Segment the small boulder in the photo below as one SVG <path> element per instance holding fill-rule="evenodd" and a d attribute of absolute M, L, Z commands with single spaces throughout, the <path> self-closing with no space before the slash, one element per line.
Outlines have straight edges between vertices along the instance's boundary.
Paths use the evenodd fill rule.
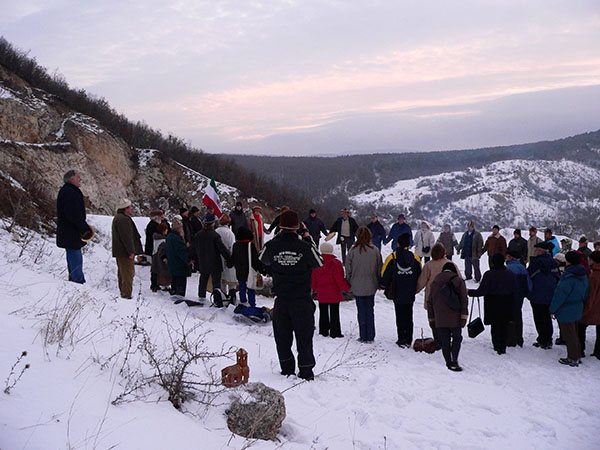
<path fill-rule="evenodd" d="M 275 440 L 281 428 L 282 423 L 286 416 L 285 401 L 283 395 L 277 390 L 260 383 L 249 383 L 238 388 L 229 407 L 225 412 L 227 419 L 227 426 L 232 433 L 252 439 Z"/>

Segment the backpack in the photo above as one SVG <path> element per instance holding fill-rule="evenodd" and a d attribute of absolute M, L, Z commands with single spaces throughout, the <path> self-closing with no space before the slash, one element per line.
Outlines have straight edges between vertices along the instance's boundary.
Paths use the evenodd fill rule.
<path fill-rule="evenodd" d="M 454 286 L 453 281 L 456 277 L 454 276 L 446 283 L 440 288 L 440 294 L 446 304 L 451 310 L 456 312 L 460 311 L 461 307 L 461 303 L 459 294 Z"/>

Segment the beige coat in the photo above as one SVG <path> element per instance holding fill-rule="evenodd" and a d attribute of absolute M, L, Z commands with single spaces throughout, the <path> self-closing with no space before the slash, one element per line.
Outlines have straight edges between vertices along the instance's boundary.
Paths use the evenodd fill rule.
<path fill-rule="evenodd" d="M 416 291 L 417 293 L 425 288 L 424 308 L 427 309 L 427 305 L 430 292 L 430 286 L 436 276 L 442 272 L 442 269 L 445 264 L 451 261 L 445 257 L 438 260 L 431 260 L 425 264 L 417 282 L 417 286 Z M 457 268 L 457 272 L 461 277 L 460 271 L 455 263 L 456 270 Z"/>
<path fill-rule="evenodd" d="M 532 237 L 529 237 L 527 247 L 528 245 L 528 248 L 527 263 L 531 257 L 535 256 L 535 245 L 542 242 L 542 241 L 543 240 L 536 236 Z"/>
<path fill-rule="evenodd" d="M 260 217 L 262 225 L 262 236 L 259 237 L 259 228 L 258 221 L 254 218 L 254 214 L 252 213 L 249 220 L 250 222 L 251 230 L 253 234 L 253 242 L 258 252 L 260 252 L 264 245 L 264 238 L 268 231 L 264 223 L 264 217 L 260 213 Z"/>

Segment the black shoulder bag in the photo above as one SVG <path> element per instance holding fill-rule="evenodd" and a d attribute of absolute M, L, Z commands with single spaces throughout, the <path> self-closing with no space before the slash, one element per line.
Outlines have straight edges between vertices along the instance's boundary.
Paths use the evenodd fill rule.
<path fill-rule="evenodd" d="M 467 326 L 468 334 L 469 338 L 474 338 L 483 332 L 485 328 L 482 320 L 481 319 L 480 301 L 479 297 L 476 298 L 478 306 L 479 315 L 476 319 L 472 320 L 473 307 L 475 302 L 475 298 L 474 296 L 470 311 L 469 322 Z"/>

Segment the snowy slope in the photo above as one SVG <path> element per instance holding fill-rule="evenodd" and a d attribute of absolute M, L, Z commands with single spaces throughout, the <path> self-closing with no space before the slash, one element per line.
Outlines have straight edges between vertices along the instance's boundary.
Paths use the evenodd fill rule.
<path fill-rule="evenodd" d="M 565 354 L 564 346 L 544 351 L 532 347 L 535 336 L 529 304 L 524 307 L 526 345 L 498 357 L 491 348 L 489 328 L 475 340 L 465 337 L 460 359 L 465 371 L 459 374 L 446 370 L 441 354 L 427 355 L 396 347 L 393 305 L 378 293 L 376 300 L 376 344 L 358 344 L 355 303 L 347 301 L 341 305 L 343 339 L 314 337 L 317 379 L 309 384 L 280 376 L 271 327 L 242 326 L 233 320 L 231 310 L 195 309 L 173 305 L 166 295 L 149 291 L 149 268 L 136 266 L 135 290 L 137 301 L 120 300 L 116 283 L 116 265 L 110 255 L 110 217 L 94 216 L 89 220 L 99 231 L 97 239 L 85 249 L 84 269 L 88 282 L 83 287 L 66 282 L 64 253 L 50 241 L 35 235 L 12 235 L 0 228 L 0 363 L 0 380 L 4 379 L 19 354 L 25 349 L 30 367 L 9 395 L 0 393 L 0 449 L 118 448 L 127 449 L 397 449 L 434 448 L 597 449 L 600 360 L 587 357 L 578 369 L 559 365 L 556 360 Z M 285 392 L 287 416 L 278 442 L 252 442 L 230 435 L 223 416 L 228 396 L 222 395 L 205 415 L 202 406 L 192 402 L 185 404 L 185 415 L 174 409 L 158 389 L 145 400 L 113 406 L 111 402 L 123 389 L 123 379 L 119 372 L 122 354 L 109 359 L 123 344 L 131 319 L 138 309 L 145 328 L 157 339 L 164 335 L 165 323 L 200 323 L 209 333 L 204 340 L 211 349 L 242 346 L 249 351 L 250 378 Z M 52 312 L 71 305 L 77 312 L 75 332 L 60 350 L 55 343 L 44 348 L 42 331 Z M 415 338 L 421 326 L 430 335 L 420 293 L 415 304 Z M 193 297 L 198 281 L 195 275 L 188 283 L 188 296 Z M 232 363 L 228 358 L 216 362 L 216 369 Z M 259 305 L 272 306 L 272 300 L 259 297 Z M 135 219 L 140 231 L 145 228 L 145 218 Z"/>
<path fill-rule="evenodd" d="M 503 227 L 526 227 L 535 224 L 540 228 L 550 226 L 568 229 L 584 229 L 597 231 L 600 224 L 600 200 L 596 194 L 600 189 L 600 171 L 585 165 L 566 160 L 555 161 L 510 160 L 498 162 L 479 168 L 399 181 L 387 189 L 358 194 L 350 198 L 358 205 L 368 204 L 395 212 L 405 208 L 413 219 L 424 219 L 439 227 L 446 223 L 462 228 L 467 218 L 477 218 L 483 227 L 490 227 L 497 222 Z"/>

